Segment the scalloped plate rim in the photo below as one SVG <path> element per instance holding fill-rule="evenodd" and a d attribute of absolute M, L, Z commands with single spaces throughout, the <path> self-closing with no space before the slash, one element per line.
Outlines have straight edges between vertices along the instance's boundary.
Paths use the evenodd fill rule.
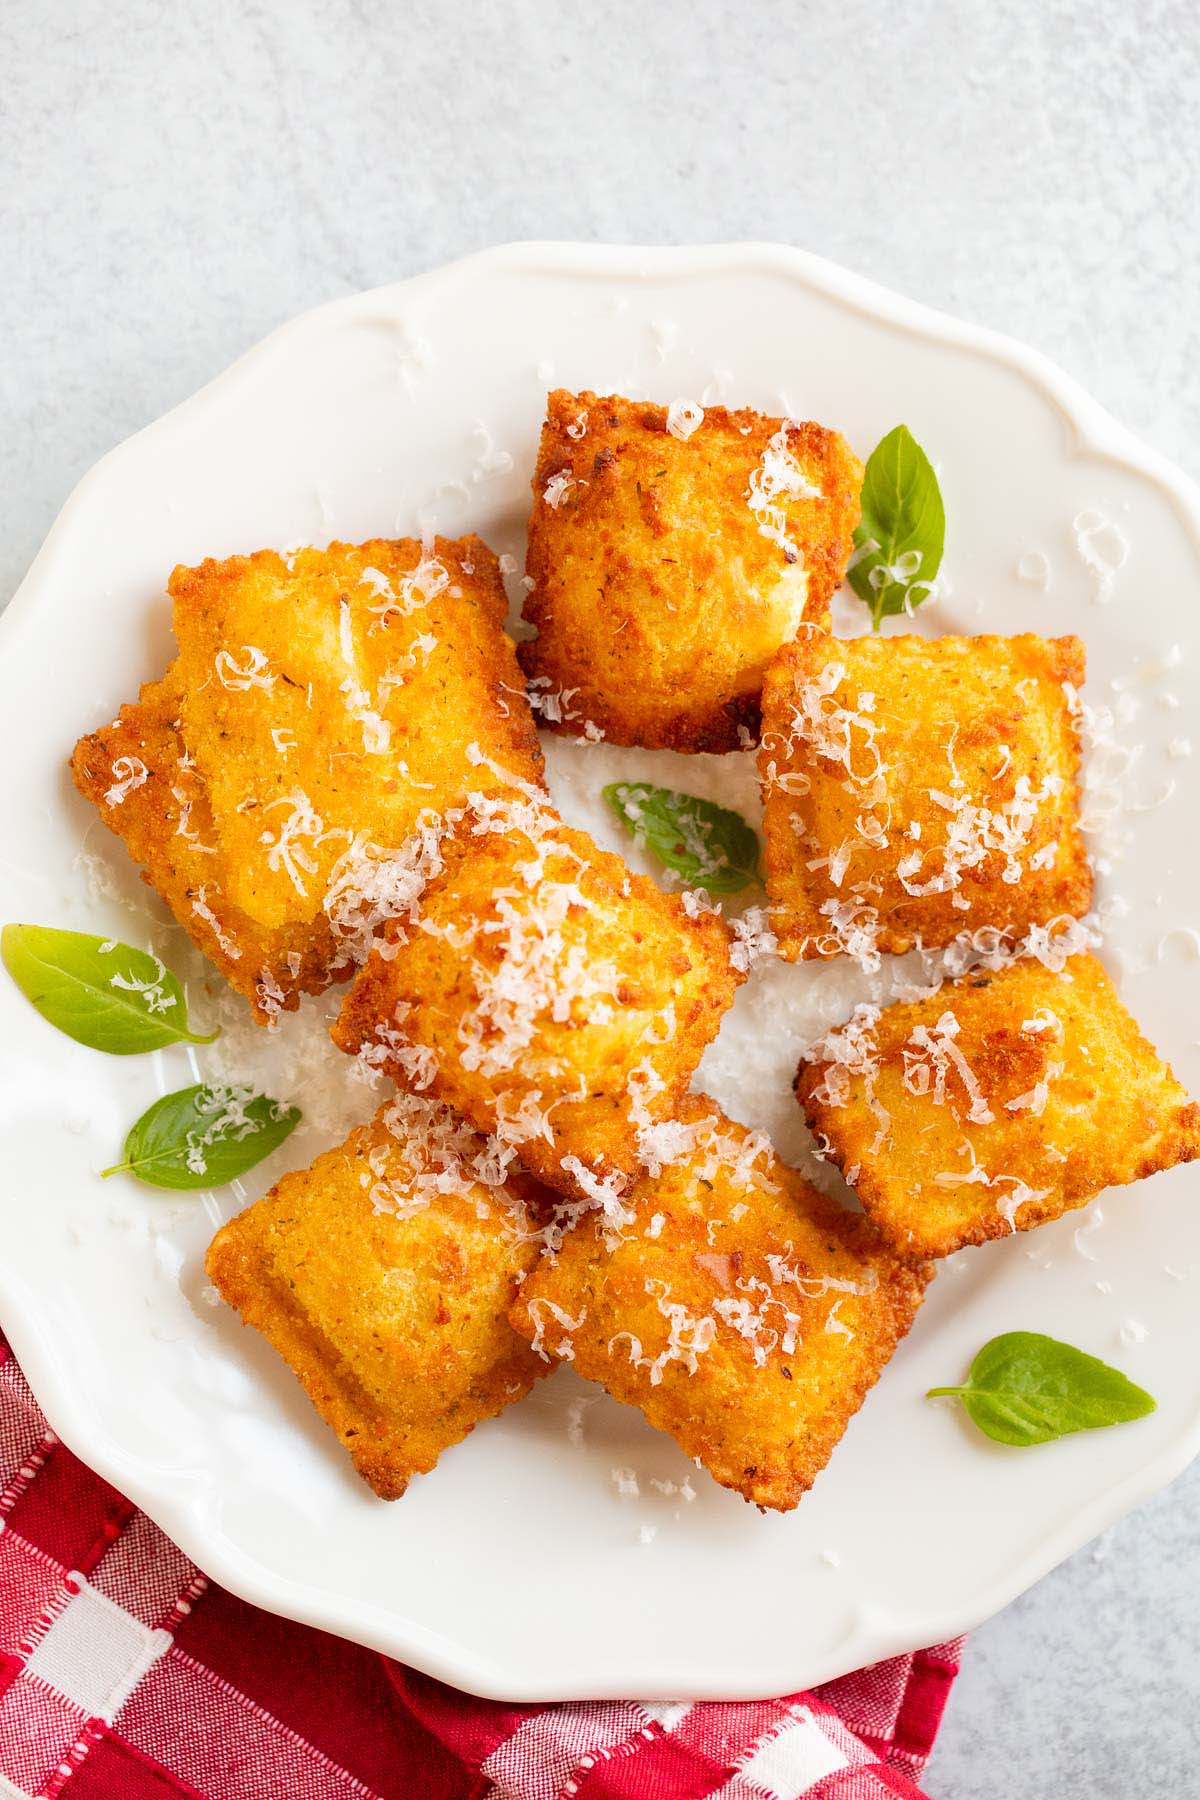
<path fill-rule="evenodd" d="M 0 621 L 0 648 L 12 648 L 15 637 L 35 621 L 42 593 L 78 509 L 144 436 L 188 429 L 304 334 L 339 326 L 375 304 L 391 304 L 472 273 L 498 269 L 533 276 L 546 272 L 625 279 L 671 275 L 682 279 L 740 270 L 769 269 L 805 285 L 862 315 L 988 358 L 1013 372 L 1053 403 L 1073 440 L 1072 455 L 1097 457 L 1149 479 L 1167 496 L 1200 556 L 1200 485 L 1125 427 L 1054 361 L 1011 336 L 955 318 L 805 250 L 761 240 L 675 248 L 530 240 L 492 247 L 404 279 L 323 303 L 282 323 L 201 388 L 104 454 L 76 483 Z M 357 1641 L 479 1695 L 507 1701 L 626 1698 L 628 1683 L 568 1680 L 548 1657 L 544 1676 L 514 1681 L 501 1652 L 491 1658 L 378 1608 L 279 1575 L 236 1546 L 210 1519 L 208 1471 L 164 1472 L 97 1430 L 73 1397 L 71 1381 L 20 1277 L 0 1264 L 0 1294 L 6 1335 L 52 1430 L 76 1455 L 135 1502 L 210 1576 L 250 1603 Z M 862 1610 L 836 1648 L 812 1660 L 807 1686 L 815 1686 L 855 1667 L 967 1632 L 1008 1604 L 1068 1556 L 1177 1477 L 1200 1452 L 1199 1409 L 1185 1432 L 1116 1487 L 1096 1494 L 1090 1507 L 1065 1517 L 1001 1580 L 972 1602 L 901 1621 Z M 687 1683 L 691 1699 L 757 1699 L 776 1693 L 779 1687 L 725 1679 Z M 668 1678 L 659 1691 L 679 1698 Z"/>

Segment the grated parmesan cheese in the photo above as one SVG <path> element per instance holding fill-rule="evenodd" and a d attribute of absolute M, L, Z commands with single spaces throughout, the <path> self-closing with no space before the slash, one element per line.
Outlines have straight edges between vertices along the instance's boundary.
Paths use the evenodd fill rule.
<path fill-rule="evenodd" d="M 1004 1174 L 992 1175 L 979 1163 L 973 1145 L 964 1138 L 962 1146 L 969 1159 L 969 1169 L 960 1173 L 946 1171 L 937 1173 L 933 1178 L 935 1185 L 953 1187 L 979 1184 L 988 1188 L 997 1188 L 1007 1185 L 1011 1191 L 997 1201 L 998 1212 L 1015 1234 L 1016 1228 L 1015 1214 L 1022 1205 L 1048 1197 L 1051 1190 L 1033 1190 L 1020 1178 Z"/>
<path fill-rule="evenodd" d="M 105 803 L 110 806 L 122 805 L 129 793 L 144 785 L 149 776 L 149 770 L 141 759 L 131 756 L 122 756 L 115 759 L 111 766 L 112 784 L 103 795 Z"/>
<path fill-rule="evenodd" d="M 555 1302 L 543 1296 L 535 1296 L 528 1301 L 527 1312 L 536 1332 L 531 1342 L 531 1349 L 544 1360 L 574 1361 L 574 1349 L 569 1335 L 582 1327 L 586 1318 L 586 1311 L 575 1318 Z M 557 1325 L 562 1333 L 551 1354 L 547 1354 L 544 1344 L 549 1323 Z"/>
<path fill-rule="evenodd" d="M 916 898 L 949 891 L 959 885 L 963 874 L 979 867 L 994 852 L 1005 858 L 1000 878 L 1007 884 L 1016 885 L 1024 872 L 1020 854 L 1026 847 L 1042 806 L 1062 793 L 1062 778 L 1049 774 L 1035 791 L 1027 774 L 1016 780 L 1013 798 L 996 809 L 976 802 L 963 793 L 957 797 L 932 789 L 929 797 L 949 815 L 946 840 L 942 850 L 942 867 L 923 880 L 914 880 L 931 851 L 912 850 L 897 865 L 897 875 L 906 892 Z M 1051 860 L 1056 846 L 1050 844 Z M 1046 866 L 1044 856 L 1038 867 Z"/>
<path fill-rule="evenodd" d="M 550 478 L 543 491 L 543 499 L 552 509 L 557 510 L 577 484 L 573 478 L 563 470 Z"/>
<path fill-rule="evenodd" d="M 476 453 L 471 473 L 473 483 L 478 483 L 487 479 L 511 472 L 515 466 L 513 456 L 508 452 L 497 448 L 486 425 L 478 420 L 472 428 L 471 436 L 478 441 L 479 447 Z"/>
<path fill-rule="evenodd" d="M 683 399 L 673 400 L 667 410 L 666 429 L 675 438 L 686 441 L 693 435 L 703 421 L 704 411 L 702 407 L 694 402 Z"/>
<path fill-rule="evenodd" d="M 442 844 L 446 821 L 428 811 L 422 813 L 406 843 L 399 850 L 384 850 L 370 841 L 362 831 L 332 866 L 324 900 L 324 910 L 348 960 L 358 965 L 365 961 L 383 924 L 394 919 L 411 919 L 426 884 L 443 867 Z"/>
<path fill-rule="evenodd" d="M 318 865 L 311 851 L 326 837 L 324 824 L 303 790 L 295 790 L 291 795 L 270 803 L 264 810 L 268 812 L 286 806 L 291 809 L 275 831 L 265 830 L 258 841 L 268 849 L 267 865 L 273 872 L 285 871 L 301 899 L 308 897 L 302 876 L 317 873 Z M 311 848 L 301 842 L 304 837 L 312 840 Z"/>
<path fill-rule="evenodd" d="M 208 924 L 223 954 L 235 961 L 240 959 L 242 953 L 240 948 L 223 929 L 217 916 L 207 901 L 207 887 L 202 884 L 192 902 L 192 909 L 194 914 Z"/>
<path fill-rule="evenodd" d="M 1017 579 L 1048 593 L 1052 582 L 1051 566 L 1048 558 L 1042 551 L 1026 551 L 1019 559 L 1016 566 Z"/>
<path fill-rule="evenodd" d="M 733 969 L 746 972 L 775 955 L 778 947 L 778 939 L 770 927 L 767 911 L 760 907 L 750 907 L 741 915 L 729 920 L 734 940 L 728 954 Z"/>
<path fill-rule="evenodd" d="M 819 498 L 822 490 L 807 479 L 799 463 L 788 447 L 788 435 L 794 421 L 785 419 L 764 450 L 758 465 L 751 476 L 746 498 L 761 535 L 779 546 L 789 564 L 800 561 L 799 548 L 788 532 L 787 503 L 804 498 Z"/>
<path fill-rule="evenodd" d="M 1116 575 L 1127 561 L 1130 551 L 1129 541 L 1118 526 L 1097 509 L 1084 509 L 1071 521 L 1075 545 L 1080 560 L 1092 578 L 1094 603 L 1105 604 L 1112 599 Z"/>
<path fill-rule="evenodd" d="M 275 686 L 275 675 L 269 671 L 267 655 L 259 647 L 244 644 L 242 651 L 245 658 L 245 666 L 239 666 L 232 653 L 226 650 L 219 651 L 215 657 L 214 666 L 219 679 L 224 687 L 231 691 L 245 691 L 253 687 L 269 691 Z"/>
<path fill-rule="evenodd" d="M 931 1095 L 934 1105 L 949 1105 L 955 1110 L 947 1095 L 947 1084 L 952 1070 L 958 1076 L 969 1100 L 967 1117 L 972 1123 L 984 1124 L 993 1122 L 994 1117 L 983 1096 L 977 1078 L 956 1041 L 961 1026 L 953 1012 L 946 1010 L 931 1029 L 923 1024 L 915 1027 L 902 1050 L 904 1086 L 914 1096 Z"/>

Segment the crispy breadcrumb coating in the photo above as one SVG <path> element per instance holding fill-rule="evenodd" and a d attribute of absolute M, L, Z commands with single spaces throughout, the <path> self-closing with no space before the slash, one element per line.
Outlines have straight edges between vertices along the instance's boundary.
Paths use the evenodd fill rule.
<path fill-rule="evenodd" d="M 917 1312 L 929 1273 L 892 1259 L 866 1221 L 841 1209 L 775 1156 L 766 1138 L 730 1121 L 704 1096 L 687 1096 L 677 1113 L 675 1153 L 656 1176 L 644 1175 L 628 1195 L 628 1218 L 615 1229 L 594 1213 L 568 1233 L 555 1257 L 544 1260 L 524 1284 L 511 1313 L 513 1325 L 544 1354 L 572 1361 L 578 1372 L 642 1411 L 654 1426 L 669 1433 L 720 1482 L 761 1507 L 790 1510 L 812 1484 Z"/>
<path fill-rule="evenodd" d="M 757 731 L 761 677 L 772 655 L 802 628 L 827 627 L 830 600 L 844 573 L 859 516 L 862 467 L 839 435 L 820 426 L 710 406 L 691 430 L 677 407 L 558 390 L 550 394 L 534 478 L 527 567 L 532 586 L 523 611 L 539 635 L 520 648 L 533 699 L 554 731 L 604 736 L 613 743 L 698 751 L 737 750 Z"/>
<path fill-rule="evenodd" d="M 72 762 L 76 783 L 130 850 L 176 917 L 265 1022 L 352 971 L 378 921 L 360 890 L 387 854 L 403 846 L 423 815 L 514 780 L 541 783 L 542 763 L 512 644 L 503 631 L 506 603 L 496 557 L 475 537 L 423 547 L 413 539 L 278 554 L 272 550 L 175 571 L 171 579 L 179 652 L 164 682 L 152 684 L 113 724 L 79 741 Z M 120 781 L 118 765 L 133 755 L 147 772 L 140 786 Z"/>
<path fill-rule="evenodd" d="M 390 922 L 385 940 L 355 981 L 334 1031 L 335 1042 L 385 1068 L 400 1085 L 444 1099 L 482 1129 L 512 1144 L 537 1177 L 569 1196 L 596 1199 L 605 1183 L 615 1195 L 639 1163 L 639 1131 L 672 1112 L 744 975 L 730 966 L 728 928 L 714 913 L 691 918 L 681 902 L 560 821 L 531 788 L 524 799 L 489 801 L 458 820 L 453 833 L 425 855 L 430 875 L 407 917 Z"/>
<path fill-rule="evenodd" d="M 527 1392 L 546 1367 L 511 1329 L 506 1316 L 520 1281 L 539 1253 L 536 1185 L 514 1170 L 499 1178 L 495 1149 L 452 1118 L 447 1110 L 406 1096 L 393 1101 L 307 1169 L 285 1175 L 269 1194 L 225 1225 L 209 1247 L 206 1270 L 226 1300 L 269 1340 L 302 1382 L 314 1405 L 348 1450 L 359 1473 L 382 1499 L 403 1495 L 412 1475 L 432 1469 L 442 1451 Z"/>
<path fill-rule="evenodd" d="M 262 1018 L 264 997 L 287 994 L 293 1007 L 301 992 L 316 993 L 328 985 L 330 964 L 341 952 L 325 920 L 267 928 L 238 909 L 228 898 L 205 787 L 186 751 L 178 727 L 180 703 L 173 679 L 144 684 L 138 701 L 124 706 L 114 723 L 77 743 L 71 763 L 76 786 L 96 807 L 173 914 L 230 984 L 247 996 Z"/>
<path fill-rule="evenodd" d="M 871 964 L 881 954 L 946 945 L 961 933 L 992 926 L 1014 942 L 1032 926 L 1088 910 L 1092 875 L 1078 821 L 1079 738 L 1075 720 L 1077 692 L 1084 678 L 1084 649 L 1078 638 L 1045 639 L 1029 634 L 1011 637 L 801 639 L 782 649 L 765 676 L 759 769 L 763 788 L 768 893 L 781 955 L 790 960 L 850 953 Z"/>
<path fill-rule="evenodd" d="M 1122 1006 L 1111 980 L 1093 955 L 1072 955 L 1060 971 L 1027 957 L 997 971 L 978 969 L 919 1001 L 860 1012 L 799 1067 L 795 1089 L 811 1128 L 857 1193 L 868 1215 L 897 1253 L 922 1260 L 1032 1227 L 1088 1202 L 1105 1187 L 1128 1183 L 1200 1156 L 1200 1112 Z"/>

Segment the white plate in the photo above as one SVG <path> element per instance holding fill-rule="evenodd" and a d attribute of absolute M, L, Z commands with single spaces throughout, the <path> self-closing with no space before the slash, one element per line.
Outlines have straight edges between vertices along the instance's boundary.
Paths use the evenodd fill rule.
<path fill-rule="evenodd" d="M 709 1482 L 634 1413 L 600 1397 L 569 1439 L 566 1417 L 584 1390 L 566 1373 L 454 1450 L 396 1506 L 374 1501 L 267 1347 L 203 1297 L 202 1251 L 238 1195 L 179 1200 L 95 1177 L 153 1094 L 189 1078 L 183 1052 L 126 1061 L 92 1054 L 52 1032 L 6 981 L 0 984 L 1 1320 L 53 1425 L 78 1454 L 144 1507 L 211 1574 L 252 1601 L 371 1644 L 453 1682 L 493 1696 L 754 1696 L 786 1691 L 973 1625 L 1179 1471 L 1200 1443 L 1200 1169 L 1177 1170 L 1043 1230 L 956 1258 L 940 1272 L 916 1327 L 796 1514 L 764 1517 Z M 333 304 L 290 324 L 188 403 L 104 459 L 72 496 L 4 622 L 0 738 L 6 781 L 0 916 L 147 937 L 145 890 L 122 871 L 113 898 L 93 893 L 77 858 L 83 838 L 120 872 L 124 857 L 69 788 L 64 762 L 76 734 L 108 716 L 170 653 L 163 582 L 172 565 L 272 544 L 467 527 L 518 554 L 532 458 L 547 384 L 734 401 L 838 424 L 862 453 L 902 418 L 939 462 L 950 524 L 950 595 L 921 617 L 921 630 L 1080 631 L 1091 649 L 1090 698 L 1110 702 L 1123 682 L 1126 735 L 1146 746 L 1122 780 L 1116 858 L 1100 889 L 1130 903 L 1105 940 L 1129 1004 L 1194 1092 L 1200 1087 L 1196 768 L 1177 742 L 1200 715 L 1198 495 L 1041 358 L 793 251 L 769 247 L 663 250 L 528 246 L 495 251 L 401 285 Z M 994 1447 L 923 1390 L 958 1377 L 986 1337 L 1011 1327 L 1045 1329 L 1118 1362 L 1161 1402 L 1147 1421 L 1022 1453 Z M 704 1070 L 715 1091 L 799 1152 L 804 1140 L 786 1085 L 797 1044 L 852 991 L 837 970 L 773 968 L 740 1000 Z M 557 746 L 554 777 L 565 808 L 585 819 L 611 751 Z M 676 760 L 676 785 L 752 789 L 737 758 Z M 1117 527 L 1084 540 L 1118 569 L 1108 580 L 1081 555 L 1073 522 L 1089 512 Z M 335 1137 L 320 1114 L 257 1185 Z M 311 1019 L 288 1025 L 274 1079 L 319 1040 Z M 1020 558 L 1048 558 L 1049 589 L 1017 576 Z M 261 1033 L 227 1036 L 226 1053 L 261 1057 Z M 636 1471 L 641 1498 L 619 1497 L 612 1467 Z M 692 1502 L 651 1487 L 693 1475 Z"/>

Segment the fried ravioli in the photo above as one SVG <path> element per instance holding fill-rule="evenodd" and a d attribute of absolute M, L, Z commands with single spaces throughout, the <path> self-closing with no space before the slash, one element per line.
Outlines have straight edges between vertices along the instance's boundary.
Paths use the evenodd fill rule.
<path fill-rule="evenodd" d="M 546 1368 L 506 1321 L 518 1284 L 539 1253 L 536 1183 L 505 1166 L 505 1156 L 435 1104 L 401 1095 L 306 1170 L 285 1175 L 269 1194 L 221 1228 L 208 1251 L 206 1270 L 225 1299 L 265 1336 L 298 1376 L 314 1405 L 350 1453 L 358 1472 L 382 1499 L 401 1496 L 413 1475 L 430 1471 L 443 1451 L 527 1392 Z"/>
<path fill-rule="evenodd" d="M 1108 1186 L 1128 1183 L 1200 1156 L 1200 1111 L 1139 1031 L 1097 959 L 1085 953 L 1070 957 L 1060 971 L 1027 957 L 995 972 L 980 969 L 913 1003 L 859 1010 L 849 1024 L 832 1033 L 797 1074 L 796 1093 L 818 1140 L 858 1194 L 865 1210 L 896 1253 L 924 1260 L 1037 1225 L 1085 1204 Z"/>
<path fill-rule="evenodd" d="M 757 730 L 762 673 L 773 654 L 803 626 L 827 628 L 830 600 L 844 573 L 858 519 L 862 467 L 839 435 L 818 425 L 713 407 L 704 410 L 558 390 L 550 394 L 533 483 L 527 570 L 532 583 L 524 614 L 539 634 L 519 650 L 534 700 L 552 730 L 633 745 L 699 752 L 736 750 Z"/>
<path fill-rule="evenodd" d="M 1085 655 L 1079 639 L 1026 636 L 801 638 L 781 651 L 765 676 L 759 768 L 764 797 L 767 885 L 780 954 L 788 960 L 849 954 L 874 967 L 880 954 L 947 945 L 961 933 L 992 927 L 1010 942 L 1062 915 L 1080 916 L 1091 904 L 1091 874 L 1078 821 L 1079 740 L 1075 717 Z"/>
<path fill-rule="evenodd" d="M 150 685 L 114 724 L 80 741 L 72 760 L 76 783 L 125 843 L 179 920 L 265 1022 L 348 973 L 362 957 L 380 917 L 364 902 L 363 870 L 404 845 L 423 815 L 513 780 L 541 782 L 541 757 L 512 646 L 503 629 L 506 603 L 496 558 L 478 539 L 437 540 L 428 554 L 413 539 L 300 551 L 287 558 L 270 551 L 175 571 L 171 579 L 179 652 L 164 682 Z M 133 781 L 120 775 L 132 756 Z"/>
<path fill-rule="evenodd" d="M 886 1252 L 868 1222 L 843 1210 L 775 1156 L 766 1138 L 731 1122 L 704 1096 L 687 1096 L 677 1114 L 672 1158 L 630 1190 L 624 1219 L 607 1223 L 595 1213 L 568 1232 L 556 1256 L 543 1261 L 523 1286 L 512 1310 L 513 1325 L 545 1355 L 566 1360 L 676 1439 L 719 1482 L 761 1507 L 788 1511 L 810 1487 L 914 1318 L 929 1272 L 902 1265 Z"/>
<path fill-rule="evenodd" d="M 105 823 L 120 836 L 149 884 L 227 980 L 261 1008 L 264 996 L 285 993 L 318 992 L 329 984 L 329 964 L 339 951 L 329 925 L 292 924 L 270 930 L 240 911 L 228 898 L 205 788 L 179 734 L 179 697 L 171 678 L 143 685 L 139 701 L 123 707 L 116 721 L 77 744 L 71 766 L 76 786 L 98 809 Z"/>
<path fill-rule="evenodd" d="M 406 917 L 394 919 L 351 990 L 334 1031 L 335 1042 L 383 1067 L 399 1084 L 446 1101 L 483 1130 L 516 1147 L 523 1162 L 545 1183 L 576 1199 L 609 1199 L 638 1165 L 640 1134 L 675 1108 L 744 975 L 730 966 L 730 931 L 713 913 L 692 918 L 681 903 L 559 820 L 531 788 L 521 800 L 482 799 L 426 857 L 429 875 Z"/>

